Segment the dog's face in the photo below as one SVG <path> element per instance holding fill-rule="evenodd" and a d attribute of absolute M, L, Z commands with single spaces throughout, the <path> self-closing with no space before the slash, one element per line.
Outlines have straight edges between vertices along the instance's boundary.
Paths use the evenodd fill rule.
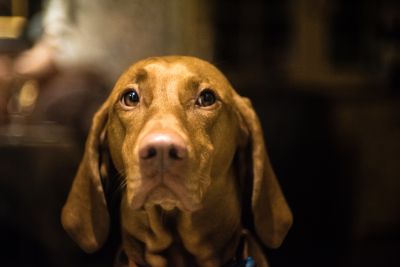
<path fill-rule="evenodd" d="M 128 214 L 147 212 L 146 206 L 159 205 L 166 210 L 177 209 L 186 214 L 209 214 L 221 214 L 219 227 L 223 228 L 227 220 L 233 225 L 247 225 L 241 221 L 241 210 L 252 217 L 250 225 L 254 233 L 266 246 L 275 247 L 280 245 L 292 223 L 292 216 L 271 167 L 265 148 L 261 125 L 249 100 L 238 95 L 223 75 L 212 65 L 199 59 L 190 57 L 163 57 L 143 60 L 130 67 L 119 79 L 109 97 L 96 114 L 86 144 L 85 152 L 62 213 L 62 222 L 64 227 L 78 244 L 87 252 L 96 251 L 106 240 L 109 227 L 109 216 L 101 178 L 107 177 L 107 165 L 102 161 L 110 155 L 115 168 L 123 178 L 125 183 L 123 202 L 125 208 L 120 211 Z M 214 229 L 216 224 L 205 222 L 200 227 L 204 232 L 223 231 L 228 229 Z M 237 190 L 239 185 L 246 190 Z M 131 221 L 135 217 L 125 216 Z"/>
<path fill-rule="evenodd" d="M 209 188 L 218 188 L 210 183 L 221 183 L 231 165 L 238 144 L 240 132 L 237 115 L 233 108 L 233 98 L 231 86 L 220 72 L 208 63 L 198 60 L 188 60 L 188 58 L 147 59 L 132 66 L 118 81 L 109 99 L 109 123 L 107 127 L 107 137 L 112 158 L 117 169 L 126 179 L 127 198 L 132 208 L 138 209 L 147 204 L 159 204 L 165 209 L 179 208 L 184 211 L 194 211 L 201 208 L 203 197 Z"/>

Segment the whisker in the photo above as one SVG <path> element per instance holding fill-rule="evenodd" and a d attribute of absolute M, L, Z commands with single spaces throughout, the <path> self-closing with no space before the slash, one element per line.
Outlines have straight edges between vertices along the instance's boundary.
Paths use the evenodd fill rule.
<path fill-rule="evenodd" d="M 109 192 L 108 193 L 109 199 L 111 202 L 118 201 L 120 197 L 120 193 L 125 189 L 127 184 L 127 180 L 124 174 L 122 173 L 115 173 L 113 176 L 109 177 L 111 179 L 115 181 L 114 184 L 115 185 L 112 185 Z"/>

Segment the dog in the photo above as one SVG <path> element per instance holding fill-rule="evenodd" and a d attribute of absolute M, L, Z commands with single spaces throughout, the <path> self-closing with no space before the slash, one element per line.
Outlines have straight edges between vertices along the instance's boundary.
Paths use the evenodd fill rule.
<path fill-rule="evenodd" d="M 268 263 L 263 253 L 263 245 L 273 248 L 280 246 L 292 223 L 292 215 L 272 169 L 265 147 L 262 130 L 259 120 L 249 100 L 238 95 L 225 77 L 215 66 L 198 58 L 181 56 L 165 56 L 145 59 L 133 65 L 120 77 L 108 98 L 95 115 L 87 140 L 84 154 L 62 213 L 62 224 L 74 241 L 86 252 L 94 252 L 104 244 L 108 236 L 110 225 L 110 217 L 103 185 L 113 178 L 107 174 L 112 166 L 121 178 L 120 218 L 122 241 L 122 250 L 128 259 L 127 266 L 178 267 L 206 267 L 239 266 L 234 263 L 252 258 L 258 267 L 267 267 Z M 111 164 L 103 164 L 107 157 L 111 158 Z"/>

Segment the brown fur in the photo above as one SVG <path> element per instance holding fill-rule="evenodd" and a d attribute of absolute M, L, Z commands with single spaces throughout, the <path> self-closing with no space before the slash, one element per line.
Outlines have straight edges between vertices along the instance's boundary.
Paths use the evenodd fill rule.
<path fill-rule="evenodd" d="M 261 126 L 249 100 L 238 95 L 223 75 L 214 66 L 197 58 L 171 56 L 143 60 L 130 67 L 119 79 L 109 97 L 94 117 L 92 128 L 88 137 L 84 155 L 62 213 L 63 226 L 75 241 L 87 252 L 92 252 L 100 248 L 108 237 L 109 217 L 100 176 L 99 148 L 106 143 L 115 168 L 124 179 L 125 186 L 122 191 L 121 214 L 123 249 L 132 263 L 156 267 L 175 266 L 221 267 L 235 257 L 241 239 L 245 241 L 245 254 L 254 257 L 258 267 L 266 267 L 267 263 L 258 241 L 272 248 L 279 247 L 292 223 L 292 216 L 271 167 L 265 148 Z M 166 210 L 148 201 L 151 197 L 169 195 L 157 187 L 143 196 L 150 175 L 141 167 L 137 154 L 141 140 L 151 132 L 159 129 L 173 131 L 183 138 L 187 146 L 188 154 L 187 164 L 178 168 L 173 180 L 179 186 L 178 195 L 180 202 L 175 209 Z M 200 108 L 194 104 L 199 92 L 205 88 L 210 88 L 216 92 L 218 100 L 212 107 Z M 137 88 L 141 102 L 133 109 L 125 109 L 120 102 L 121 96 L 128 86 Z M 251 222 L 247 222 L 243 215 L 253 216 Z M 251 228 L 249 233 L 245 227 Z"/>

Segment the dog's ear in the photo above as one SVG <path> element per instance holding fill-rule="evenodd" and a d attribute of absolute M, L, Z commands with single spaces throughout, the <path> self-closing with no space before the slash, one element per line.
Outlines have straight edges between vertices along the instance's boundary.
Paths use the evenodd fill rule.
<path fill-rule="evenodd" d="M 86 143 L 84 155 L 74 180 L 65 205 L 63 207 L 61 219 L 64 228 L 76 243 L 85 251 L 90 253 L 99 249 L 107 239 L 108 235 L 110 221 L 104 192 L 100 175 L 101 163 L 101 155 L 100 150 L 105 137 L 105 127 L 107 123 L 108 114 L 108 106 L 107 101 L 97 112 L 93 118 L 92 125 Z"/>
<path fill-rule="evenodd" d="M 275 248 L 280 246 L 288 231 L 292 223 L 292 214 L 284 197 L 274 173 L 266 151 L 261 124 L 253 108 L 249 99 L 241 97 L 235 93 L 234 96 L 234 102 L 240 117 L 241 126 L 244 130 L 248 138 L 245 150 L 249 151 L 250 157 L 247 161 L 252 165 L 249 172 L 251 177 L 245 177 L 243 182 L 247 186 L 252 187 L 249 189 L 251 196 L 249 201 L 251 208 L 253 222 L 256 234 L 261 241 L 270 248 Z"/>

